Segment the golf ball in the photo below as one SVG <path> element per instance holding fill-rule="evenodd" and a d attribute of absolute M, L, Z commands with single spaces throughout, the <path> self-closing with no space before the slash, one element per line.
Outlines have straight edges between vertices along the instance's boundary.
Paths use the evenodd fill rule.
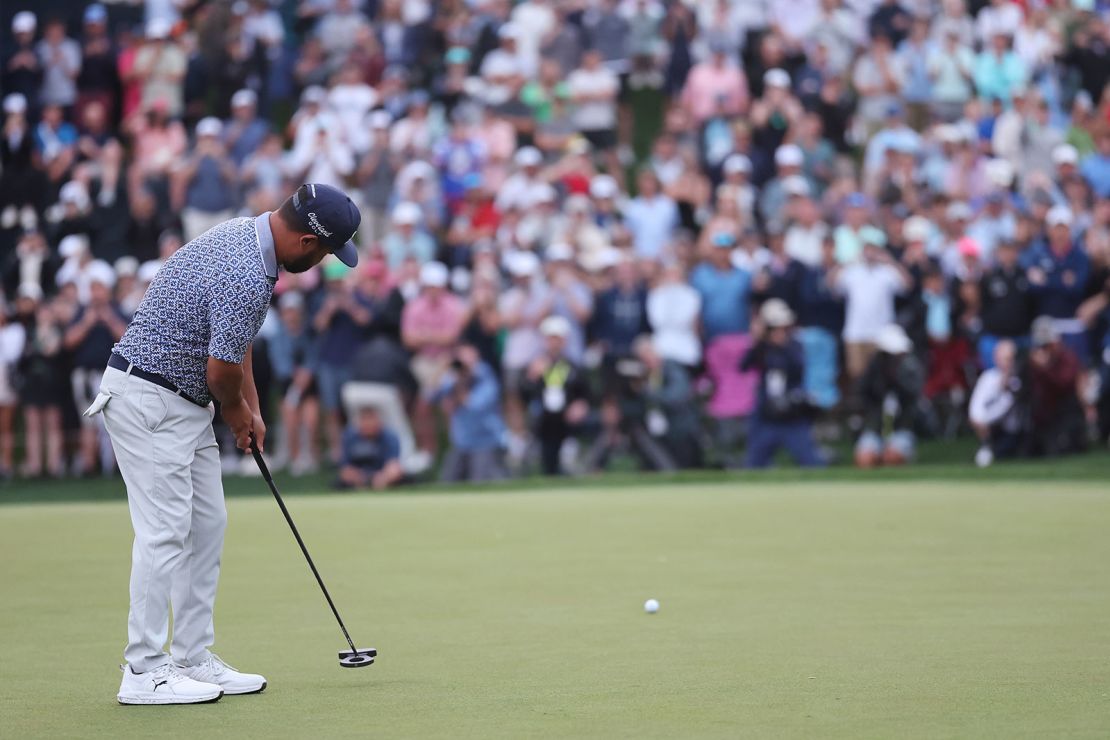
<path fill-rule="evenodd" d="M 646 613 L 652 614 L 656 613 L 660 607 L 659 601 L 655 599 L 648 599 L 644 604 L 644 609 Z"/>

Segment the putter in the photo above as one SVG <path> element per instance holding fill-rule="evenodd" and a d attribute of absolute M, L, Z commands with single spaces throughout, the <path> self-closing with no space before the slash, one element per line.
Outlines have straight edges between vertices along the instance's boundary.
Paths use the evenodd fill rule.
<path fill-rule="evenodd" d="M 252 434 L 251 439 L 251 452 L 282 513 L 290 528 L 331 610 L 351 650 L 342 650 L 338 652 L 340 666 L 346 668 L 366 667 L 374 663 L 377 655 L 377 649 L 357 649 L 325 585 L 274 482 L 255 440 Z"/>

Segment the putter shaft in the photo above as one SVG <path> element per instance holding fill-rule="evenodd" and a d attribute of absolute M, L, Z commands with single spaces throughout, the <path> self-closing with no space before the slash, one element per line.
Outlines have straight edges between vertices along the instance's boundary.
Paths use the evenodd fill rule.
<path fill-rule="evenodd" d="M 336 620 L 353 653 L 358 654 L 358 650 L 349 634 L 327 589 L 289 512 L 276 486 L 252 435 L 251 442 L 251 452 L 297 542 Z"/>

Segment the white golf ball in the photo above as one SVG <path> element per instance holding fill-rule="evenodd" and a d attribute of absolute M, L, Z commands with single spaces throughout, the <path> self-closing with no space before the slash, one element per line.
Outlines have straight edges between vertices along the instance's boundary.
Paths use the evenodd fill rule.
<path fill-rule="evenodd" d="M 660 604 L 658 600 L 654 599 L 648 599 L 644 604 L 644 609 L 646 613 L 652 614 L 656 613 L 660 609 Z"/>

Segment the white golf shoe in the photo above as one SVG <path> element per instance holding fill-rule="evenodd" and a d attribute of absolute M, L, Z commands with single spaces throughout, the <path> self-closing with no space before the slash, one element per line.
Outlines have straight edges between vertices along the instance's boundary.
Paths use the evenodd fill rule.
<path fill-rule="evenodd" d="M 139 674 L 134 673 L 130 665 L 123 665 L 123 677 L 117 698 L 120 704 L 133 705 L 191 704 L 216 702 L 225 693 L 220 686 L 214 683 L 198 681 L 183 675 L 170 663 L 165 663 L 149 671 Z"/>
<path fill-rule="evenodd" d="M 266 679 L 260 675 L 239 672 L 214 654 L 210 654 L 206 660 L 194 666 L 186 666 L 175 664 L 176 670 L 193 680 L 207 683 L 216 684 L 228 695 L 237 695 L 258 693 L 264 690 L 267 685 Z"/>

